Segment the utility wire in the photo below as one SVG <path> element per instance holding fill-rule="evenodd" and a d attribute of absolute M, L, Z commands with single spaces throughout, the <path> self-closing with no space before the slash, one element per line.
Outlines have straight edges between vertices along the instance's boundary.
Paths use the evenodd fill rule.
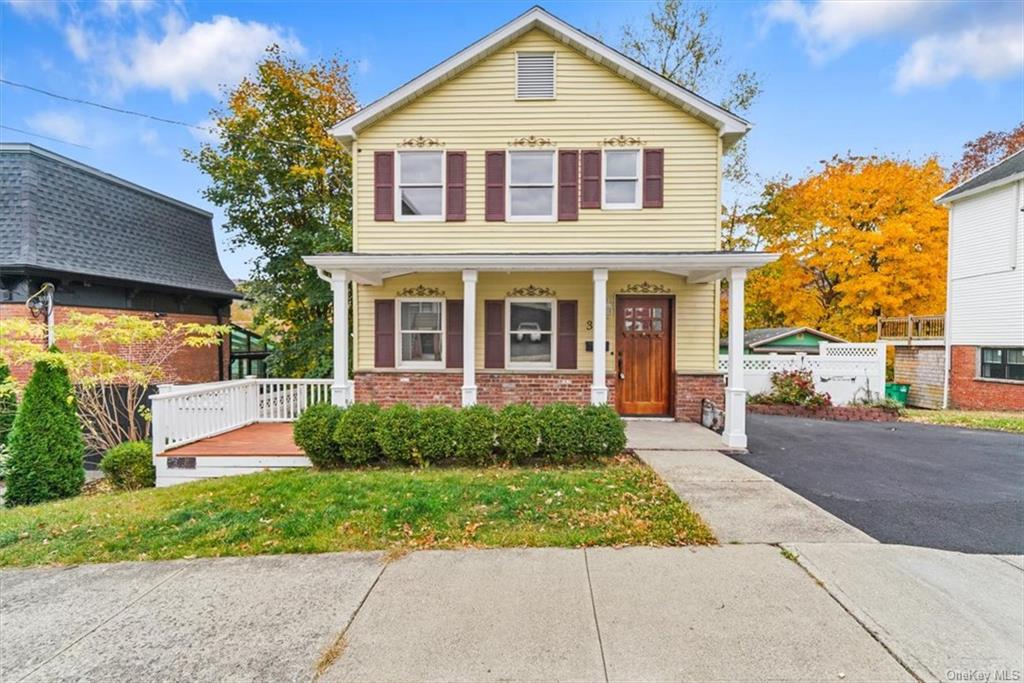
<path fill-rule="evenodd" d="M 53 137 L 48 136 L 35 133 L 7 125 L 0 124 L 0 129 L 8 130 L 13 132 L 67 145 L 90 150 L 93 148 L 84 145 Z"/>
<path fill-rule="evenodd" d="M 12 87 L 19 88 L 57 99 L 73 103 L 97 108 L 119 114 L 138 117 L 166 124 L 179 126 L 207 133 L 214 133 L 213 129 L 179 120 L 171 119 L 142 112 L 119 108 L 92 101 L 65 95 L 26 84 L 16 82 L 0 77 L 0 84 Z M 304 148 L 312 146 L 298 141 L 282 141 L 258 135 L 252 137 L 260 137 L 272 144 Z M 19 131 L 27 134 L 31 134 L 24 131 Z M 60 140 L 54 140 L 58 142 L 65 142 Z"/>

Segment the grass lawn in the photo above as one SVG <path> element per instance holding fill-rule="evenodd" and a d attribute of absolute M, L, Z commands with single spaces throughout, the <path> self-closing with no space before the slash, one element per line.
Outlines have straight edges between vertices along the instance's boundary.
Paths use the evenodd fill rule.
<path fill-rule="evenodd" d="M 715 543 L 711 530 L 648 467 L 626 456 L 572 467 L 457 469 L 391 469 L 325 472 L 297 470 L 224 478 L 138 492 L 101 494 L 0 512 L 0 566 L 54 564 L 353 550 L 427 548 L 619 545 L 633 544 L 674 545 Z"/>
<path fill-rule="evenodd" d="M 972 429 L 986 429 L 1020 433 L 1024 433 L 1024 414 L 1009 412 L 993 412 L 973 411 L 906 409 L 903 419 L 912 422 L 954 426 Z"/>

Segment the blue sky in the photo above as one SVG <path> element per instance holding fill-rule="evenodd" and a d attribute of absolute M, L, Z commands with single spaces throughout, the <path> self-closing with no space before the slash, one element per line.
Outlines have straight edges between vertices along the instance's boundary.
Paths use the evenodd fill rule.
<path fill-rule="evenodd" d="M 757 70 L 765 91 L 747 116 L 757 125 L 749 137 L 751 167 L 761 178 L 803 174 L 836 153 L 887 154 L 919 159 L 936 154 L 945 165 L 958 158 L 963 143 L 987 131 L 1008 129 L 1024 119 L 1024 2 L 838 2 L 769 0 L 713 4 L 714 21 L 731 68 Z M 267 43 L 277 42 L 299 57 L 311 59 L 338 53 L 353 63 L 353 82 L 361 103 L 368 103 L 528 9 L 532 2 L 456 3 L 149 2 L 135 1 L 60 3 L 31 0 L 0 0 L 0 71 L 4 78 L 72 96 L 200 125 L 217 102 L 217 84 L 233 84 L 249 70 Z M 228 251 L 218 212 L 200 196 L 206 178 L 181 159 L 181 149 L 199 144 L 194 133 L 182 128 L 93 109 L 4 86 L 0 88 L 0 125 L 66 141 L 56 142 L 0 128 L 0 141 L 30 141 L 214 212 L 222 261 L 231 277 L 245 277 L 249 251 Z M 640 21 L 651 5 L 644 2 L 549 2 L 544 8 L 573 24 L 616 45 L 623 23 Z"/>

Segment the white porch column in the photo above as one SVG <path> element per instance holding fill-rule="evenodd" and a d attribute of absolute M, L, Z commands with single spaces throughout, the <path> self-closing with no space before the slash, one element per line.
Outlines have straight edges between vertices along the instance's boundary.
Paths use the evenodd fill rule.
<path fill-rule="evenodd" d="M 593 362 L 591 396 L 591 404 L 596 405 L 603 405 L 608 403 L 608 391 L 606 383 L 606 321 L 608 269 L 593 269 Z"/>
<path fill-rule="evenodd" d="M 463 287 L 463 370 L 462 403 L 463 407 L 475 405 L 477 401 L 477 387 L 475 383 L 475 339 L 476 289 L 478 274 L 476 270 L 467 269 L 462 271 Z"/>
<path fill-rule="evenodd" d="M 332 385 L 332 404 L 342 406 L 349 406 L 352 402 L 352 389 L 348 375 L 349 342 L 348 287 L 349 280 L 345 271 L 336 271 L 331 273 L 331 286 L 333 294 L 333 351 L 334 381 Z"/>
<path fill-rule="evenodd" d="M 729 270 L 728 335 L 728 384 L 726 389 L 725 424 L 723 439 L 724 444 L 731 448 L 747 448 L 747 440 L 745 429 L 746 390 L 743 386 L 744 382 L 743 360 L 744 350 L 745 309 L 744 293 L 746 274 L 745 268 L 733 268 Z"/>

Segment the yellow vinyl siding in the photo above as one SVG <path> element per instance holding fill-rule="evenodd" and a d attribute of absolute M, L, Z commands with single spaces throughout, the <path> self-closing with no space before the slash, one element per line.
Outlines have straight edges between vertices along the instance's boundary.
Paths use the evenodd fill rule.
<path fill-rule="evenodd" d="M 712 250 L 718 248 L 720 140 L 715 129 L 597 64 L 537 29 L 509 46 L 359 133 L 356 158 L 354 250 L 363 253 L 414 252 L 490 252 Z M 642 139 L 642 147 L 665 149 L 664 208 L 656 209 L 618 210 L 582 209 L 576 222 L 484 222 L 484 151 L 510 149 L 513 140 L 531 135 L 550 139 L 553 144 L 539 149 L 605 149 L 604 139 L 622 135 Z M 467 152 L 467 220 L 463 222 L 377 222 L 373 213 L 373 151 L 402 149 L 403 141 L 420 136 L 437 139 L 447 150 Z M 519 50 L 556 50 L 556 98 L 552 100 L 515 100 L 515 52 Z"/>
<path fill-rule="evenodd" d="M 676 370 L 681 373 L 704 373 L 717 371 L 716 284 L 687 284 L 681 277 L 655 272 L 610 272 L 607 289 L 609 309 L 607 317 L 607 335 L 611 348 L 607 363 L 608 372 L 614 372 L 615 328 L 615 296 L 631 285 L 646 283 L 663 286 L 675 300 Z M 505 300 L 512 289 L 530 287 L 553 289 L 555 300 L 576 300 L 578 305 L 577 355 L 579 372 L 592 369 L 592 353 L 585 351 L 585 342 L 593 338 L 587 324 L 593 320 L 593 282 L 590 272 L 561 272 L 509 273 L 480 272 L 477 287 L 476 328 L 476 367 L 484 369 L 484 301 L 489 300 Z M 356 371 L 374 370 L 374 299 L 398 299 L 400 290 L 422 287 L 442 290 L 444 299 L 463 299 L 463 287 L 460 273 L 421 273 L 390 278 L 380 287 L 360 285 L 357 290 L 353 327 Z"/>

